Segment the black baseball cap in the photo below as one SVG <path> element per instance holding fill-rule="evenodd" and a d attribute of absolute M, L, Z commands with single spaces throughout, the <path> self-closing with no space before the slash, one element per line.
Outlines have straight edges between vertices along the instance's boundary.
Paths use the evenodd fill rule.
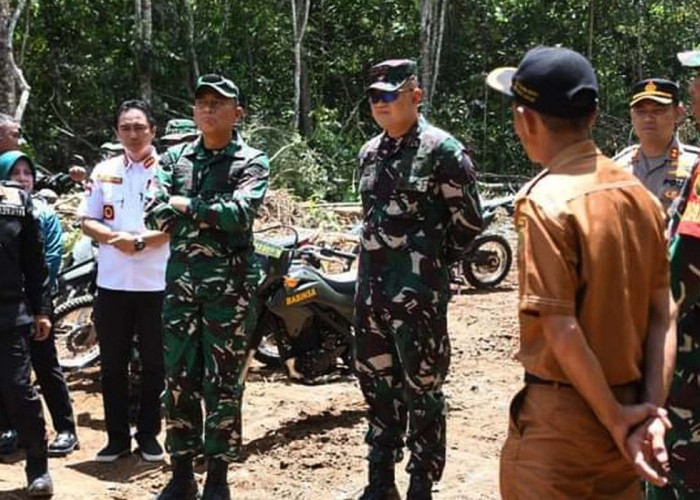
<path fill-rule="evenodd" d="M 651 100 L 664 105 L 668 105 L 679 102 L 679 97 L 680 87 L 674 82 L 666 79 L 658 78 L 648 78 L 638 82 L 633 86 L 630 107 L 631 107 L 644 100 Z"/>
<path fill-rule="evenodd" d="M 585 116 L 595 111 L 598 101 L 598 82 L 594 71 L 589 61 L 582 55 L 572 50 L 558 47 L 536 47 L 525 54 L 518 67 L 504 67 L 493 70 L 487 77 L 487 84 L 496 90 L 514 99 L 521 104 L 544 114 L 565 118 L 576 118 Z"/>
<path fill-rule="evenodd" d="M 384 61 L 372 67 L 370 71 L 370 82 L 368 90 L 374 89 L 386 92 L 394 92 L 403 86 L 411 78 L 416 76 L 417 72 L 417 64 L 414 60 L 408 59 L 393 59 Z"/>

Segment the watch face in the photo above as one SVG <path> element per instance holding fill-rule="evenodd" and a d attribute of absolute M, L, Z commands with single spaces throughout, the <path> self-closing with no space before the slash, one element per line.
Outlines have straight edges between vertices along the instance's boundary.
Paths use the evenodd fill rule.
<path fill-rule="evenodd" d="M 144 249 L 145 247 L 145 241 L 141 240 L 137 240 L 135 243 L 135 249 L 136 251 L 140 251 Z"/>

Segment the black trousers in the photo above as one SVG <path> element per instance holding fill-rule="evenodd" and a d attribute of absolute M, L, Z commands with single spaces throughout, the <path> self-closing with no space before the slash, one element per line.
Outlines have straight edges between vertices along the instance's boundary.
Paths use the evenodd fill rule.
<path fill-rule="evenodd" d="M 110 441 L 128 443 L 130 439 L 128 410 L 129 404 L 129 377 L 128 368 L 136 332 L 137 348 L 142 365 L 137 424 L 137 436 L 156 436 L 161 430 L 161 412 L 160 397 L 164 387 L 164 365 L 162 311 L 164 292 L 142 292 L 120 291 L 98 288 L 95 310 L 95 324 L 100 347 L 102 388 L 106 427 Z"/>
<path fill-rule="evenodd" d="M 29 340 L 31 364 L 50 413 L 56 432 L 76 432 L 76 428 L 68 388 L 61 368 L 59 364 L 53 334 L 50 337 L 42 341 Z M 4 405 L 0 403 L 0 430 L 5 430 L 17 427 L 12 423 Z"/>
<path fill-rule="evenodd" d="M 28 457 L 39 457 L 46 456 L 47 450 L 47 443 L 45 425 L 41 403 L 38 393 L 30 383 L 31 364 L 30 359 L 30 337 L 31 329 L 29 325 L 6 330 L 0 331 L 0 398 L 9 416 L 10 421 L 14 423 L 18 431 L 19 439 L 24 445 Z"/>

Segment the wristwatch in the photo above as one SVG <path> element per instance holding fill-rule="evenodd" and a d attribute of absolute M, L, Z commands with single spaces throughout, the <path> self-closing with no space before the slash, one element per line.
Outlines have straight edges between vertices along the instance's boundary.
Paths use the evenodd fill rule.
<path fill-rule="evenodd" d="M 136 252 L 142 251 L 146 246 L 146 244 L 143 238 L 139 236 L 140 237 L 137 237 L 134 243 L 134 248 Z"/>

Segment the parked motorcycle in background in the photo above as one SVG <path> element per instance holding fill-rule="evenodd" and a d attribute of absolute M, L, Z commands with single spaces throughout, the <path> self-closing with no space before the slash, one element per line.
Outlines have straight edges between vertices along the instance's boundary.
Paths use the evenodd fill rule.
<path fill-rule="evenodd" d="M 506 211 L 507 215 L 512 216 L 514 209 L 514 195 L 483 201 L 482 206 L 483 232 L 473 240 L 466 255 L 451 270 L 453 282 L 463 285 L 467 283 L 478 289 L 485 289 L 497 286 L 506 278 L 512 265 L 513 253 L 508 240 L 502 235 L 488 230 L 496 218 L 498 210 L 502 209 Z"/>
<path fill-rule="evenodd" d="M 356 255 L 317 245 L 300 245 L 296 243 L 290 248 L 285 248 L 256 236 L 255 244 L 256 252 L 261 258 L 263 274 L 258 290 L 260 313 L 256 329 L 249 342 L 249 363 L 252 357 L 269 366 L 275 367 L 284 366 L 289 377 L 293 380 L 309 384 L 325 382 L 334 375 L 351 373 L 353 366 L 353 339 L 354 333 L 352 325 L 354 295 L 357 278 L 356 269 L 350 269 Z M 346 261 L 349 270 L 338 274 L 327 274 L 322 269 L 320 263 L 326 260 L 335 261 Z M 294 228 L 284 227 L 294 232 Z"/>

